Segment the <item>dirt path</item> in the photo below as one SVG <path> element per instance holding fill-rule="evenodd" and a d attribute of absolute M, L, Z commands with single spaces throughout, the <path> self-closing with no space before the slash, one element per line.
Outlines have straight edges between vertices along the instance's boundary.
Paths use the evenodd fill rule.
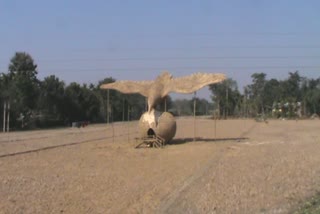
<path fill-rule="evenodd" d="M 319 121 L 299 121 L 298 123 L 293 121 L 272 121 L 268 124 L 260 124 L 248 133 L 250 140 L 246 142 L 227 146 L 214 158 L 212 158 L 204 168 L 197 172 L 195 179 L 191 179 L 187 186 L 183 186 L 183 191 L 179 191 L 173 198 L 165 203 L 160 205 L 159 213 L 206 213 L 210 212 L 217 213 L 286 213 L 292 211 L 297 204 L 305 198 L 320 190 L 320 146 Z"/>
<path fill-rule="evenodd" d="M 173 213 L 288 213 L 302 200 L 320 189 L 320 121 L 271 121 L 267 124 L 244 120 L 213 121 L 202 119 L 196 120 L 197 128 L 193 129 L 193 119 L 178 119 L 177 141 L 163 149 L 134 149 L 134 125 L 119 124 L 115 130 L 117 139 L 110 138 L 111 129 L 104 126 L 93 126 L 80 132 L 73 130 L 48 131 L 14 136 L 20 140 L 7 142 L 0 135 L 0 151 L 2 155 L 76 142 L 69 146 L 58 146 L 54 148 L 0 158 L 0 213 Z M 194 131 L 201 140 L 193 143 Z M 133 133 L 127 136 L 128 127 Z M 77 143 L 85 140 L 88 143 Z"/>

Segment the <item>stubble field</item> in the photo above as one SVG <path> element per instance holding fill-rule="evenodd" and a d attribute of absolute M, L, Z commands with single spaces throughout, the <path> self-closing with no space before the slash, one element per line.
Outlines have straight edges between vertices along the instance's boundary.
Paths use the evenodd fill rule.
<path fill-rule="evenodd" d="M 291 213 L 307 198 L 320 191 L 320 120 L 284 121 L 272 120 L 267 123 L 258 123 L 252 120 L 222 120 L 216 121 L 198 117 L 195 123 L 192 118 L 177 118 L 178 130 L 174 141 L 162 149 L 136 149 L 137 122 L 117 123 L 110 125 L 93 125 L 80 129 L 74 128 L 0 134 L 0 213 Z"/>

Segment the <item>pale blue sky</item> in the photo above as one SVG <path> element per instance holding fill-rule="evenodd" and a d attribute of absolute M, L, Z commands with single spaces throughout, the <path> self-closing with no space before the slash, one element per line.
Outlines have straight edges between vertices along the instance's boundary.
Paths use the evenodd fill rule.
<path fill-rule="evenodd" d="M 301 75 L 318 78 L 320 74 L 320 1 L 284 0 L 265 1 L 253 0 L 242 1 L 238 0 L 212 1 L 167 0 L 155 1 L 146 0 L 88 1 L 73 0 L 37 1 L 0 0 L 0 71 L 6 73 L 9 61 L 16 51 L 25 51 L 31 54 L 38 65 L 39 78 L 54 74 L 66 82 L 95 83 L 103 78 L 111 76 L 117 79 L 149 80 L 154 78 L 163 70 L 168 70 L 175 76 L 187 75 L 197 71 L 210 72 L 221 72 L 238 81 L 240 89 L 251 81 L 250 75 L 255 72 L 266 72 L 269 78 L 285 78 L 289 71 L 299 70 Z M 198 93 L 200 97 L 210 97 L 206 88 Z"/>

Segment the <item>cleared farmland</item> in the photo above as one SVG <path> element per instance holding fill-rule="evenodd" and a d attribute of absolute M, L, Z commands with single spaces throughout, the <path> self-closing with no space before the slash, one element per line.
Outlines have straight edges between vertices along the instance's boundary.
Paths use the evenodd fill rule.
<path fill-rule="evenodd" d="M 320 190 L 320 121 L 269 121 L 269 123 L 260 123 L 250 120 L 224 120 L 216 121 L 198 118 L 195 123 L 191 118 L 177 118 L 178 128 L 175 140 L 163 149 L 134 149 L 137 130 L 137 122 L 123 123 L 116 123 L 112 125 L 94 125 L 79 129 L 62 129 L 0 134 L 0 213 L 151 213 L 270 213 L 287 213 L 293 211 L 305 199 Z"/>

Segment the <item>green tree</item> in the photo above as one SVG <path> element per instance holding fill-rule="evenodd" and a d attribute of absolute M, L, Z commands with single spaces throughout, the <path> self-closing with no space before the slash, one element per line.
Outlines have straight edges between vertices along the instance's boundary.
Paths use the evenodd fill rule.
<path fill-rule="evenodd" d="M 64 104 L 63 106 L 64 96 L 65 84 L 64 82 L 59 80 L 59 78 L 53 75 L 50 76 L 45 78 L 40 84 L 40 93 L 38 107 L 40 111 L 44 114 L 49 115 L 56 117 L 56 119 L 62 119 Z"/>
<path fill-rule="evenodd" d="M 193 114 L 194 109 L 194 104 L 196 104 L 195 107 L 196 107 L 195 112 L 196 110 L 196 115 L 207 115 L 209 112 L 209 106 L 210 106 L 209 102 L 205 99 L 200 99 L 196 97 L 195 97 L 191 99 L 189 103 L 190 109 L 191 109 Z M 195 102 L 197 103 L 194 103 Z"/>
<path fill-rule="evenodd" d="M 10 103 L 11 109 L 10 116 L 11 114 L 11 125 L 15 126 L 17 117 L 24 116 L 26 122 L 35 116 L 36 112 L 37 102 L 39 94 L 39 81 L 37 78 L 37 66 L 34 62 L 33 58 L 28 53 L 22 52 L 18 52 L 11 58 L 8 70 L 9 68 L 9 72 L 6 76 L 4 74 L 5 90 L 3 94 Z"/>
<path fill-rule="evenodd" d="M 264 99 L 265 101 L 265 92 L 266 78 L 266 74 L 264 73 L 255 73 L 251 75 L 252 80 L 252 84 L 248 86 L 249 92 L 249 97 L 253 104 L 254 108 L 254 112 L 257 114 L 264 114 L 265 112 Z"/>
<path fill-rule="evenodd" d="M 268 111 L 269 114 L 271 114 L 271 112 L 275 104 L 281 101 L 281 86 L 279 81 L 275 79 L 271 79 L 266 81 L 263 94 L 263 102 L 265 111 Z"/>
<path fill-rule="evenodd" d="M 125 99 L 125 95 L 123 95 L 119 92 L 115 90 L 108 90 L 100 89 L 100 86 L 103 84 L 115 82 L 115 79 L 111 77 L 108 77 L 99 82 L 97 86 L 94 90 L 99 100 L 100 106 L 99 113 L 101 121 L 102 122 L 107 122 L 109 115 L 109 122 L 125 120 L 126 117 L 127 119 L 126 109 L 127 111 L 127 103 Z M 109 106 L 108 103 L 108 96 L 109 98 Z"/>
<path fill-rule="evenodd" d="M 109 77 L 99 82 L 95 90 L 100 102 L 100 115 L 104 122 L 107 122 L 108 116 L 109 114 L 109 122 L 116 121 L 122 121 L 139 119 L 142 114 L 146 111 L 146 98 L 139 94 L 123 94 L 115 90 L 108 90 L 100 89 L 101 84 L 111 83 L 116 80 L 111 77 Z M 108 95 L 109 97 L 109 106 L 108 103 Z M 110 107 L 108 111 L 108 106 Z"/>
<path fill-rule="evenodd" d="M 171 96 L 170 97 L 169 95 L 165 97 L 156 108 L 159 111 L 164 112 L 165 110 L 168 111 L 172 110 L 173 104 L 173 102 Z"/>
<path fill-rule="evenodd" d="M 183 99 L 177 99 L 173 101 L 173 105 L 174 113 L 179 116 L 190 115 L 194 114 L 193 113 L 193 105 L 191 108 L 190 101 L 191 100 Z"/>
<path fill-rule="evenodd" d="M 126 94 L 128 105 L 130 118 L 128 119 L 132 120 L 136 120 L 139 119 L 142 114 L 147 110 L 146 107 L 146 98 L 143 96 L 139 94 L 128 94 L 127 96 Z"/>
<path fill-rule="evenodd" d="M 301 96 L 301 82 L 303 78 L 300 76 L 298 71 L 297 71 L 293 73 L 291 72 L 289 72 L 289 77 L 285 80 L 280 82 L 281 88 L 281 100 L 288 102 L 294 102 L 301 101 L 302 97 Z"/>
<path fill-rule="evenodd" d="M 240 112 L 241 105 L 242 99 L 240 92 L 238 90 L 237 83 L 234 79 L 229 78 L 224 81 L 220 83 L 210 85 L 209 88 L 211 90 L 212 94 L 212 99 L 214 103 L 215 107 L 218 110 L 220 117 L 222 114 L 225 119 L 228 116 L 239 116 Z"/>
<path fill-rule="evenodd" d="M 68 122 L 82 121 L 86 120 L 87 121 L 97 122 L 99 119 L 99 111 L 100 105 L 99 100 L 95 93 L 85 85 L 81 86 L 77 83 L 73 82 L 65 88 L 64 105 L 64 116 Z"/>
<path fill-rule="evenodd" d="M 320 78 L 316 79 L 311 79 L 303 78 L 302 82 L 301 91 L 302 100 L 304 107 L 304 113 L 307 115 L 318 113 L 319 115 L 320 109 Z"/>

